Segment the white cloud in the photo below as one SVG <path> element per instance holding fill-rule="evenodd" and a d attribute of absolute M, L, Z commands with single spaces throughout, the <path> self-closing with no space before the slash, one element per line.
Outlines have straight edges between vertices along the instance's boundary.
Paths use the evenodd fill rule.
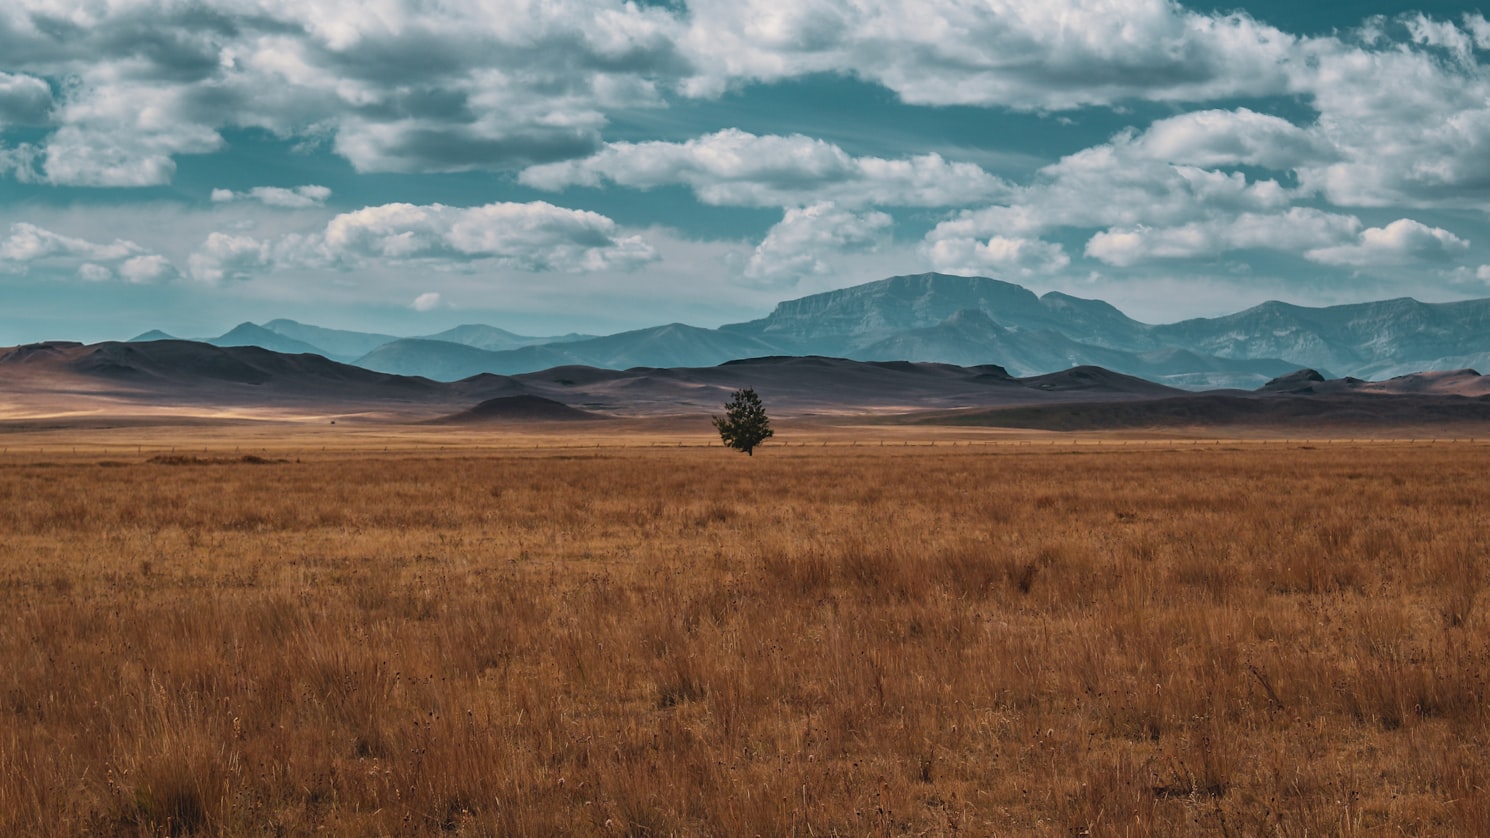
<path fill-rule="evenodd" d="M 53 103 L 51 88 L 44 80 L 35 76 L 0 71 L 0 128 L 10 125 L 21 125 L 40 126 L 49 121 Z"/>
<path fill-rule="evenodd" d="M 911 103 L 1001 105 L 1033 111 L 1119 103 L 1126 100 L 1191 101 L 1281 93 L 1289 90 L 1288 64 L 1294 55 L 1295 39 L 1244 15 L 1218 16 L 1191 13 L 1169 0 L 1111 0 L 1099 4 L 1072 0 L 856 0 L 803 0 L 786 6 L 773 0 L 695 0 L 689 4 L 691 27 L 685 43 L 700 70 L 689 86 L 694 95 L 711 95 L 740 80 L 773 80 L 819 72 L 848 72 L 881 83 Z"/>
<path fill-rule="evenodd" d="M 1203 110 L 1159 120 L 1151 125 L 1135 142 L 1147 158 L 1168 163 L 1209 168 L 1240 165 L 1260 166 L 1277 170 L 1296 169 L 1303 165 L 1333 157 L 1333 149 L 1320 138 L 1282 118 L 1240 108 L 1235 110 Z"/>
<path fill-rule="evenodd" d="M 213 232 L 189 258 L 188 263 L 191 276 L 198 281 L 215 284 L 228 280 L 246 280 L 269 268 L 273 262 L 271 245 L 248 236 Z"/>
<path fill-rule="evenodd" d="M 643 189 L 674 184 L 688 185 L 705 204 L 744 206 L 798 206 L 827 200 L 842 206 L 957 206 L 996 198 L 1010 191 L 1005 183 L 973 164 L 949 162 L 936 153 L 896 160 L 871 157 L 853 157 L 831 143 L 801 135 L 759 136 L 736 129 L 728 129 L 683 142 L 612 143 L 592 157 L 532 167 L 520 174 L 522 183 L 554 191 L 572 185 L 599 186 L 606 182 Z"/>
<path fill-rule="evenodd" d="M 1484 293 L 1486 286 L 1490 286 L 1490 264 L 1483 264 L 1476 267 L 1460 265 L 1445 271 L 1441 275 L 1448 281 L 1450 285 L 1468 289 L 1473 293 L 1480 294 Z"/>
<path fill-rule="evenodd" d="M 1060 272 L 1070 266 L 1070 259 L 1060 244 L 1040 240 L 1014 237 L 993 236 L 985 240 L 962 238 L 941 239 L 927 243 L 927 254 L 937 270 L 955 273 L 1005 276 L 1014 275 L 1023 277 Z"/>
<path fill-rule="evenodd" d="M 214 126 L 191 119 L 188 90 L 151 80 L 127 81 L 113 79 L 95 86 L 84 84 L 71 91 L 52 114 L 59 127 L 41 143 L 40 170 L 50 183 L 80 186 L 135 187 L 169 184 L 176 170 L 175 155 L 208 153 L 222 148 L 224 142 Z"/>
<path fill-rule="evenodd" d="M 127 281 L 134 284 L 146 284 L 173 279 L 179 276 L 179 271 L 165 256 L 151 253 L 129 258 L 120 263 L 116 269 L 118 274 Z"/>
<path fill-rule="evenodd" d="M 1468 250 L 1469 242 L 1442 228 L 1430 227 L 1411 219 L 1399 219 L 1381 228 L 1368 228 L 1361 233 L 1358 241 L 1349 244 L 1312 250 L 1306 254 L 1307 258 L 1320 263 L 1358 267 L 1387 266 L 1447 260 Z"/>
<path fill-rule="evenodd" d="M 1285 133 L 1269 120 L 1255 120 L 1256 114 L 1227 115 L 1213 112 L 1193 121 L 1162 121 L 1149 133 L 1121 132 L 1108 142 L 1073 153 L 1039 170 L 1030 184 L 1015 188 L 1006 204 L 965 211 L 939 223 L 926 237 L 931 246 L 942 240 L 980 240 L 994 236 L 1026 238 L 1064 227 L 1088 228 L 1155 226 L 1178 226 L 1200 218 L 1230 217 L 1240 213 L 1273 213 L 1285 209 L 1297 196 L 1274 179 L 1251 180 L 1242 172 L 1203 168 L 1190 161 L 1237 164 L 1275 153 L 1263 137 Z M 1227 126 L 1239 123 L 1265 128 L 1230 144 L 1215 139 Z"/>
<path fill-rule="evenodd" d="M 103 282 L 111 280 L 115 278 L 115 273 L 109 268 L 93 263 L 83 263 L 78 268 L 78 276 L 86 281 L 93 282 Z"/>
<path fill-rule="evenodd" d="M 1473 23 L 1468 21 L 1470 29 L 1462 29 L 1450 22 L 1433 20 L 1420 12 L 1407 19 L 1406 24 L 1413 41 L 1417 44 L 1439 48 L 1447 51 L 1461 61 L 1472 61 L 1475 47 L 1475 35 L 1472 29 Z"/>
<path fill-rule="evenodd" d="M 410 308 L 415 311 L 422 312 L 427 312 L 436 309 L 441 305 L 442 299 L 440 294 L 436 292 L 427 292 L 421 294 L 410 303 Z"/>
<path fill-rule="evenodd" d="M 336 265 L 353 266 L 368 260 L 405 261 L 427 259 L 454 262 L 490 260 L 505 267 L 538 272 L 574 272 L 635 268 L 655 259 L 655 252 L 638 236 L 621 236 L 612 220 L 597 213 L 559 207 L 543 202 L 497 203 L 471 208 L 456 208 L 439 205 L 386 204 L 339 215 L 328 223 L 317 244 L 318 254 Z"/>
<path fill-rule="evenodd" d="M 830 269 L 829 259 L 841 253 L 872 251 L 885 241 L 893 221 L 889 215 L 874 211 L 856 213 L 824 202 L 801 208 L 787 208 L 782 221 L 774 225 L 749 259 L 743 274 L 750 279 L 791 281 L 806 275 L 827 273 Z"/>
<path fill-rule="evenodd" d="M 194 278 L 208 282 L 251 277 L 270 270 L 295 268 L 346 269 L 416 263 L 438 269 L 461 269 L 471 266 L 537 272 L 581 272 L 635 269 L 656 259 L 655 250 L 637 235 L 623 235 L 611 219 L 593 212 L 561 208 L 545 202 L 497 203 L 469 208 L 398 203 L 367 207 L 333 217 L 322 230 L 307 234 L 293 233 L 268 241 L 214 231 L 189 260 Z"/>
<path fill-rule="evenodd" d="M 67 236 L 50 231 L 28 223 L 20 222 L 12 225 L 9 237 L 0 243 L 0 260 L 16 264 L 28 264 L 50 258 L 71 258 L 94 261 L 114 261 L 121 260 L 142 252 L 142 248 L 132 242 L 120 240 L 105 244 Z"/>
<path fill-rule="evenodd" d="M 265 186 L 255 187 L 243 192 L 236 192 L 226 189 L 212 189 L 211 200 L 215 203 L 223 203 L 246 200 L 256 201 L 270 207 L 297 209 L 323 206 L 333 193 L 328 187 L 317 185 L 304 185 L 291 188 Z"/>
<path fill-rule="evenodd" d="M 1483 50 L 1490 50 L 1490 24 L 1481 13 L 1471 13 L 1463 17 L 1466 30 L 1472 35 L 1476 48 Z"/>
<path fill-rule="evenodd" d="M 104 281 L 121 277 L 132 283 L 146 283 L 172 278 L 177 275 L 175 268 L 165 257 L 150 251 L 135 242 L 121 239 L 106 243 L 60 234 L 27 222 L 16 222 L 11 225 L 9 236 L 0 242 L 0 271 L 12 273 L 27 273 L 34 267 L 75 271 L 81 278 L 91 281 Z"/>
<path fill-rule="evenodd" d="M 0 177 L 11 176 L 24 183 L 40 182 L 44 179 L 37 169 L 41 154 L 41 150 L 33 144 L 23 143 L 14 147 L 6 147 L 0 143 Z"/>
<path fill-rule="evenodd" d="M 1299 74 L 1299 86 L 1309 92 L 1320 115 L 1309 133 L 1334 147 L 1336 160 L 1300 167 L 1300 184 L 1341 206 L 1483 207 L 1490 196 L 1490 79 L 1471 54 L 1462 51 L 1475 32 L 1473 17 L 1467 30 L 1417 17 L 1409 27 L 1426 49 L 1388 41 L 1372 50 L 1334 40 L 1321 40 L 1309 45 L 1310 60 Z M 1460 58 L 1447 61 L 1435 50 L 1455 44 Z"/>
<path fill-rule="evenodd" d="M 1124 267 L 1156 259 L 1183 259 L 1213 257 L 1228 251 L 1247 249 L 1262 249 L 1299 254 L 1309 250 L 1337 245 L 1355 239 L 1363 225 L 1357 218 L 1308 208 L 1294 208 L 1284 213 L 1274 214 L 1249 213 L 1170 227 L 1139 226 L 1109 229 L 1095 234 L 1086 245 L 1086 255 L 1115 266 Z"/>

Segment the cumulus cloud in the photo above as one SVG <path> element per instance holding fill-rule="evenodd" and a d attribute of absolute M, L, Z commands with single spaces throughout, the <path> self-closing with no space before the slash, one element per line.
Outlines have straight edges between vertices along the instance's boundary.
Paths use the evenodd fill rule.
<path fill-rule="evenodd" d="M 193 120 L 188 112 L 188 91 L 148 79 L 80 85 L 54 109 L 53 119 L 60 126 L 41 143 L 39 170 L 47 182 L 78 186 L 137 187 L 167 184 L 174 178 L 177 154 L 203 154 L 221 149 L 224 144 L 216 126 Z"/>
<path fill-rule="evenodd" d="M 404 261 L 426 259 L 463 262 L 489 260 L 508 268 L 538 272 L 573 272 L 633 269 L 655 259 L 655 251 L 638 236 L 621 236 L 614 221 L 598 213 L 563 208 L 544 202 L 497 203 L 471 208 L 456 208 L 439 205 L 388 204 L 339 215 L 328 223 L 315 248 L 319 255 L 338 265 L 353 266 L 368 260 Z"/>
<path fill-rule="evenodd" d="M 73 271 L 81 278 L 91 281 L 121 279 L 133 283 L 146 283 L 172 278 L 178 273 L 169 260 L 131 241 L 119 239 L 106 243 L 68 236 L 26 222 L 18 222 L 11 225 L 9 236 L 0 242 L 0 271 L 12 273 L 27 273 L 34 267 Z"/>
<path fill-rule="evenodd" d="M 176 278 L 180 272 L 164 255 L 149 253 L 127 259 L 120 263 L 116 269 L 119 276 L 130 283 L 139 284 L 147 284 Z"/>
<path fill-rule="evenodd" d="M 819 72 L 850 72 L 885 85 L 911 103 L 996 105 L 1032 110 L 1064 109 L 1134 100 L 1193 101 L 1281 93 L 1290 90 L 1289 63 L 1294 57 L 1295 38 L 1243 15 L 1210 15 L 1191 12 L 1168 0 L 1115 0 L 1098 4 L 1044 0 L 1007 0 L 993 4 L 963 0 L 806 0 L 786 6 L 774 0 L 695 0 L 689 4 L 691 24 L 685 43 L 701 69 L 688 85 L 695 95 L 710 95 L 741 79 L 767 81 Z"/>
<path fill-rule="evenodd" d="M 13 147 L 7 147 L 0 143 L 0 176 L 11 176 L 24 183 L 40 182 L 44 179 L 38 170 L 38 162 L 42 153 L 34 144 L 23 143 Z"/>
<path fill-rule="evenodd" d="M 992 236 L 985 240 L 962 238 L 943 239 L 928 243 L 926 251 L 934 267 L 940 271 L 969 274 L 1016 275 L 1025 277 L 1062 271 L 1070 265 L 1070 258 L 1060 244 L 1040 240 L 1014 237 Z"/>
<path fill-rule="evenodd" d="M 796 206 L 827 201 L 843 206 L 956 206 L 992 199 L 1009 192 L 1007 184 L 973 164 L 950 162 L 933 153 L 899 160 L 851 156 L 834 144 L 800 135 L 758 136 L 734 128 L 682 142 L 613 143 L 591 157 L 529 168 L 519 176 L 524 184 L 554 191 L 573 185 L 596 187 L 606 182 L 643 189 L 675 184 L 688 185 L 705 204 L 741 206 Z"/>
<path fill-rule="evenodd" d="M 0 128 L 10 125 L 39 126 L 48 123 L 53 105 L 52 90 L 45 80 L 31 75 L 0 72 Z"/>
<path fill-rule="evenodd" d="M 1271 136 L 1292 137 L 1279 125 L 1250 112 L 1235 114 L 1212 113 L 1193 120 L 1163 120 L 1147 132 L 1122 131 L 1107 142 L 1073 153 L 1039 170 L 1029 184 L 1012 189 L 1007 203 L 959 213 L 937 224 L 925 239 L 934 252 L 941 241 L 965 243 L 943 246 L 942 252 L 951 253 L 991 237 L 1030 238 L 1058 228 L 1173 227 L 1199 219 L 1282 212 L 1297 196 L 1273 178 L 1251 179 L 1243 172 L 1195 165 L 1239 165 L 1280 152 L 1266 140 Z M 1257 129 L 1234 140 L 1220 140 L 1226 126 L 1240 123 Z"/>
<path fill-rule="evenodd" d="M 1360 267 L 1407 264 L 1448 260 L 1468 250 L 1469 242 L 1442 228 L 1430 227 L 1412 219 L 1400 219 L 1380 228 L 1370 228 L 1361 232 L 1358 241 L 1343 245 L 1312 250 L 1305 254 L 1310 260 L 1326 264 Z"/>
<path fill-rule="evenodd" d="M 226 189 L 214 189 L 211 193 L 211 200 L 215 203 L 223 203 L 237 201 L 255 201 L 270 207 L 297 209 L 323 206 L 333 193 L 328 187 L 317 185 L 303 185 L 297 187 L 289 188 L 266 186 L 257 187 L 241 192 L 236 192 Z"/>
<path fill-rule="evenodd" d="M 1484 24 L 1483 17 L 1476 15 L 1465 20 L 1467 27 L 1463 29 L 1451 22 L 1434 20 L 1421 13 L 1417 13 L 1406 18 L 1406 25 L 1413 41 L 1418 44 L 1443 49 L 1461 61 L 1467 62 L 1472 61 L 1473 52 L 1476 47 L 1476 34 L 1474 30 L 1476 23 Z"/>
<path fill-rule="evenodd" d="M 828 201 L 805 207 L 787 209 L 781 222 L 774 225 L 752 255 L 744 271 L 746 277 L 759 280 L 794 280 L 806 275 L 827 273 L 830 269 L 828 259 L 838 253 L 872 251 L 884 241 L 893 222 L 889 215 L 875 211 L 858 213 L 840 208 Z"/>
<path fill-rule="evenodd" d="M 418 296 L 411 302 L 409 307 L 414 311 L 425 312 L 433 310 L 437 308 L 441 305 L 442 299 L 440 294 L 436 292 L 426 292 Z"/>
<path fill-rule="evenodd" d="M 1095 234 L 1086 245 L 1086 255 L 1115 266 L 1124 267 L 1155 259 L 1183 259 L 1213 257 L 1228 251 L 1247 249 L 1261 249 L 1300 253 L 1313 249 L 1337 245 L 1355 238 L 1363 225 L 1356 217 L 1307 208 L 1293 208 L 1284 213 L 1274 214 L 1245 213 L 1235 216 L 1160 228 L 1141 226 L 1109 229 Z"/>
<path fill-rule="evenodd" d="M 1297 169 L 1307 164 L 1331 159 L 1336 155 L 1332 146 L 1317 135 L 1282 118 L 1241 108 L 1234 110 L 1202 110 L 1160 120 L 1134 139 L 1138 151 L 1148 158 L 1169 163 L 1210 168 L 1243 165 L 1259 166 L 1277 170 Z"/>
<path fill-rule="evenodd" d="M 248 280 L 269 268 L 273 263 L 272 246 L 266 242 L 261 242 L 250 236 L 213 232 L 187 260 L 191 277 L 199 281 L 214 284 L 229 280 Z"/>
<path fill-rule="evenodd" d="M 1389 206 L 1393 205 L 1482 208 L 1490 195 L 1490 78 L 1466 48 L 1483 19 L 1469 18 L 1464 29 L 1418 17 L 1411 21 L 1408 29 L 1425 49 L 1387 40 L 1380 48 L 1369 49 L 1335 40 L 1320 40 L 1310 45 L 1306 75 L 1301 76 L 1301 86 L 1308 90 L 1320 116 L 1309 132 L 1335 148 L 1336 160 L 1299 168 L 1300 184 L 1340 206 Z M 1438 50 L 1450 46 L 1460 59 L 1446 61 Z"/>
<path fill-rule="evenodd" d="M 1476 48 L 1483 50 L 1490 50 L 1490 24 L 1481 13 L 1471 13 L 1464 16 L 1465 29 L 1472 35 Z"/>
<path fill-rule="evenodd" d="M 308 234 L 291 234 L 269 241 L 219 232 L 213 233 L 189 260 L 193 277 L 206 282 L 248 278 L 268 270 L 291 268 L 329 268 L 354 269 L 365 266 L 418 263 L 444 270 L 479 264 L 532 272 L 584 272 L 610 270 L 633 270 L 658 258 L 654 249 L 639 236 L 622 234 L 610 218 L 593 212 L 561 208 L 545 202 L 526 203 L 497 203 L 469 208 L 399 203 L 372 206 L 335 216 L 322 230 Z"/>
<path fill-rule="evenodd" d="M 1478 266 L 1458 266 L 1441 273 L 1452 285 L 1470 288 L 1476 293 L 1483 293 L 1485 286 L 1490 285 L 1490 264 L 1482 264 Z"/>

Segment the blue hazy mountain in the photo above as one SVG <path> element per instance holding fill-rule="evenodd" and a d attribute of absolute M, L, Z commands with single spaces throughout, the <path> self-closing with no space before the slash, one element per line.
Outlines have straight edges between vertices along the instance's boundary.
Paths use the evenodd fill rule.
<path fill-rule="evenodd" d="M 453 381 L 483 372 L 510 375 L 570 365 L 615 369 L 639 367 L 684 367 L 711 366 L 731 360 L 777 354 L 773 344 L 744 336 L 677 323 L 602 337 L 565 341 L 502 351 L 489 351 L 443 341 L 410 339 L 388 343 L 356 361 L 358 365 L 383 372 L 424 376 L 438 380 Z"/>
<path fill-rule="evenodd" d="M 511 375 L 569 364 L 605 368 L 707 366 L 741 358 L 790 355 L 1004 366 L 1014 375 L 1029 376 L 1092 365 L 1186 389 L 1254 388 L 1298 368 L 1313 368 L 1335 377 L 1382 378 L 1416 371 L 1490 367 L 1490 299 L 1438 304 L 1402 299 L 1325 307 L 1269 302 L 1230 315 L 1154 325 L 1134 320 L 1107 302 L 1055 292 L 1038 295 L 1018 285 L 996 279 L 929 273 L 894 277 L 781 302 L 764 318 L 710 329 L 674 324 L 601 336 L 530 337 L 479 324 L 463 325 L 434 335 L 412 338 L 320 328 L 287 320 L 242 325 L 209 343 L 220 345 L 255 345 L 283 352 L 312 352 L 380 371 L 451 381 L 482 372 Z"/>

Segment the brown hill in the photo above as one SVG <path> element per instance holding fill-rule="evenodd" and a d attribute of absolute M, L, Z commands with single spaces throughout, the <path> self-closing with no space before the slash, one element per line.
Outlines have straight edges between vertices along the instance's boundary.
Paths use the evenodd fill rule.
<path fill-rule="evenodd" d="M 1468 398 L 1490 392 L 1490 382 L 1472 370 L 1416 374 L 1380 382 L 1329 380 L 1307 370 L 1276 380 L 1261 392 L 1221 391 L 1196 395 L 1093 366 L 1016 379 L 1001 367 L 899 362 L 865 362 L 818 356 L 756 358 L 700 368 L 637 368 L 621 371 L 569 366 L 511 377 L 485 374 L 450 383 L 370 371 L 310 354 L 289 355 L 252 347 L 222 347 L 188 341 L 164 340 L 139 343 L 43 343 L 0 350 L 0 419 L 14 422 L 43 417 L 198 416 L 308 418 L 354 414 L 362 418 L 452 422 L 571 421 L 605 415 L 717 414 L 733 389 L 753 387 L 773 415 L 919 413 L 918 421 L 1070 430 L 1195 425 L 1329 424 L 1344 425 L 1490 421 L 1490 399 Z"/>
<path fill-rule="evenodd" d="M 1292 394 L 1263 396 L 1220 393 L 1136 401 L 1025 406 L 940 412 L 907 417 L 912 423 L 1018 428 L 1064 431 L 1090 431 L 1149 428 L 1226 427 L 1371 428 L 1455 425 L 1490 425 L 1490 399 L 1449 396 L 1412 396 L 1371 394 L 1307 395 Z"/>
<path fill-rule="evenodd" d="M 1182 391 L 1140 378 L 1115 372 L 1099 367 L 1086 365 L 1074 367 L 1068 370 L 1020 379 L 1020 383 L 1029 388 L 1053 392 L 1071 392 L 1075 391 L 1155 397 L 1175 394 Z"/>
<path fill-rule="evenodd" d="M 475 424 L 509 422 L 567 422 L 603 420 L 607 418 L 594 413 L 574 408 L 552 399 L 531 395 L 516 395 L 489 399 L 467 410 L 434 420 L 431 424 Z"/>

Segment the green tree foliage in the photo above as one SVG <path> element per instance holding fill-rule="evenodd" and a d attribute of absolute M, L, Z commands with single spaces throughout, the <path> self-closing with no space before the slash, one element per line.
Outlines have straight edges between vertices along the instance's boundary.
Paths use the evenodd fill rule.
<path fill-rule="evenodd" d="M 713 422 L 726 446 L 740 450 L 753 457 L 753 448 L 774 435 L 760 399 L 752 387 L 733 392 L 730 400 L 725 405 L 726 417 L 713 417 Z"/>

